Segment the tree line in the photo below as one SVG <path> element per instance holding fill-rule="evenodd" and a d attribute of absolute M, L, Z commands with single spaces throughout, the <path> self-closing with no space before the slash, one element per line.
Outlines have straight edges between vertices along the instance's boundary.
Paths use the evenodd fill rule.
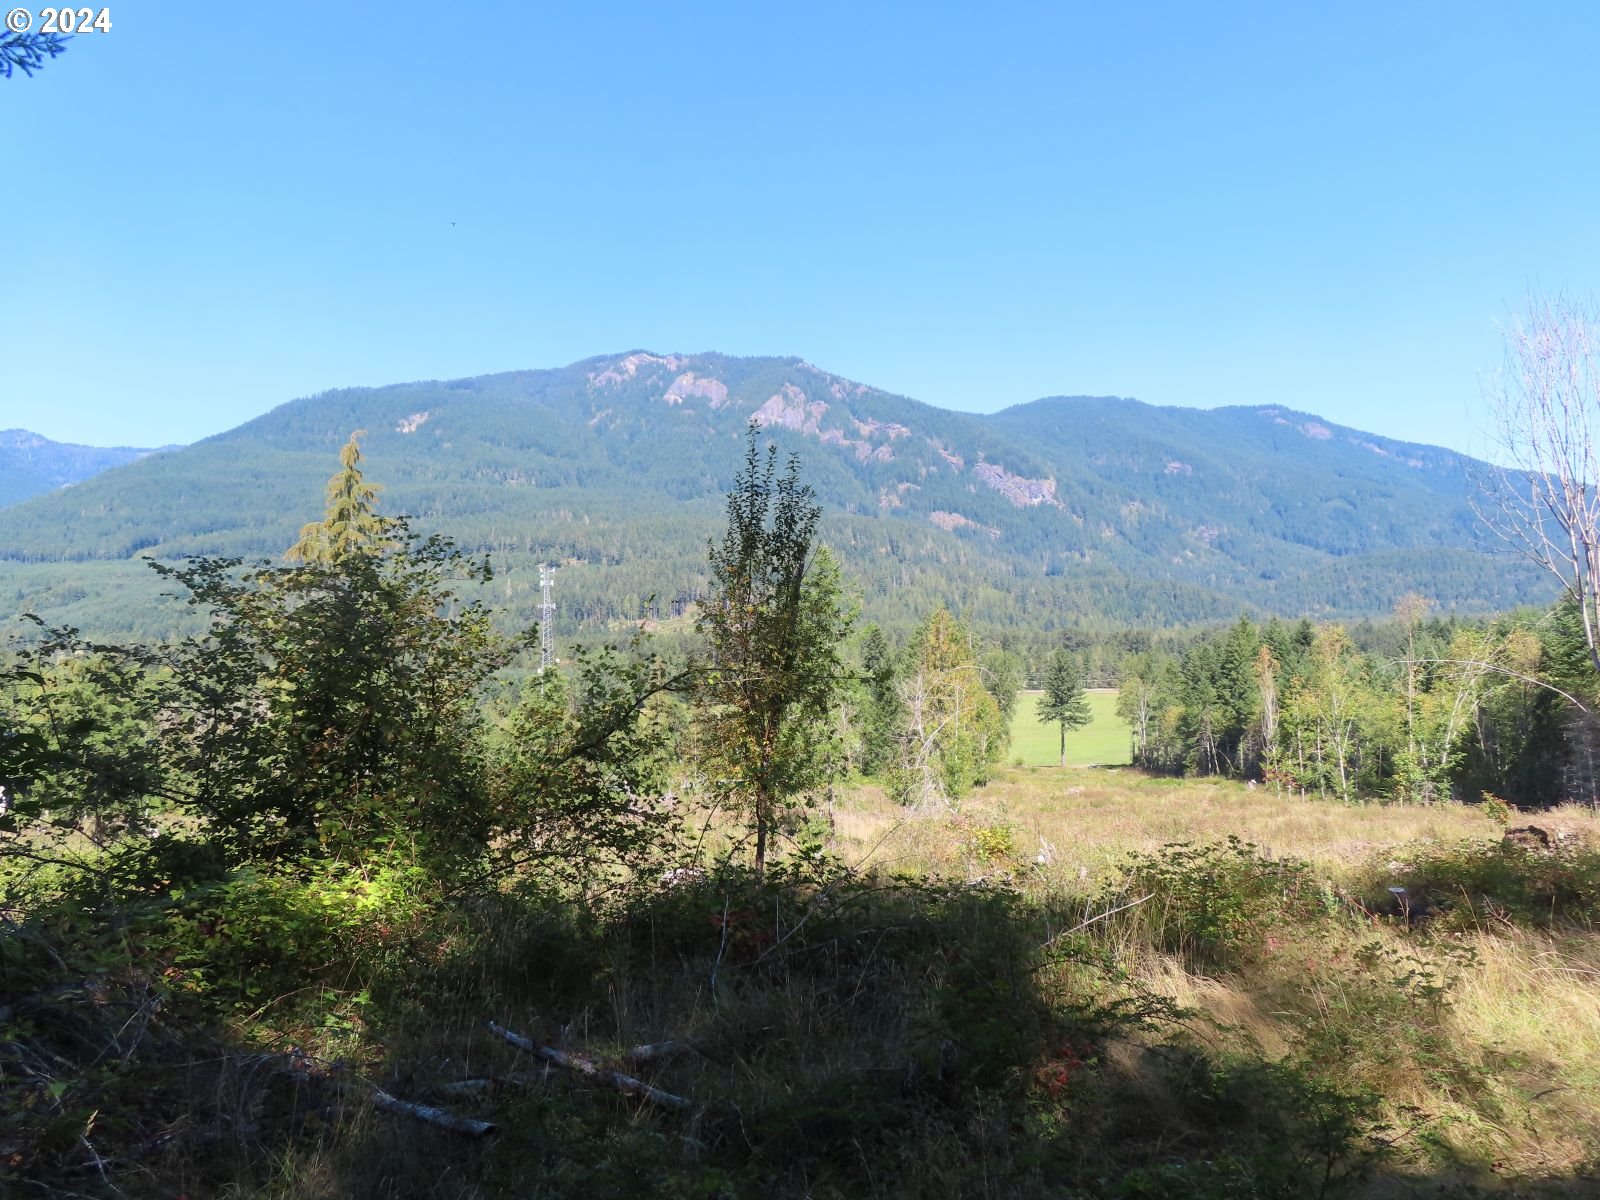
<path fill-rule="evenodd" d="M 1412 595 L 1398 605 L 1394 621 L 1360 646 L 1341 625 L 1240 620 L 1231 628 L 1200 637 L 1182 651 L 1133 654 L 1124 664 L 1117 711 L 1131 725 L 1133 761 L 1146 769 L 1169 773 L 1225 775 L 1350 801 L 1374 796 L 1420 802 L 1495 797 L 1530 808 L 1593 795 L 1594 698 L 1597 692 L 1574 604 L 1565 600 L 1547 612 L 1525 611 L 1491 621 L 1467 623 L 1428 618 L 1426 602 Z"/>
<path fill-rule="evenodd" d="M 727 503 L 725 532 L 707 546 L 710 581 L 695 609 L 694 636 L 666 649 L 641 634 L 624 645 L 576 646 L 560 670 L 530 671 L 531 630 L 507 634 L 472 588 L 492 583 L 492 565 L 381 513 L 353 437 L 328 488 L 326 511 L 279 561 L 200 558 L 155 568 L 204 618 L 204 632 L 161 645 L 102 645 L 36 620 L 0 667 L 0 836 L 10 859 L 110 876 L 171 879 L 262 862 L 403 852 L 446 874 L 504 878 L 536 869 L 565 887 L 590 888 L 658 859 L 685 817 L 680 792 L 737 817 L 758 872 L 778 839 L 804 842 L 810 805 L 848 774 L 872 777 L 906 805 L 945 804 L 986 783 L 1006 754 L 1016 695 L 1030 676 L 1045 689 L 1039 715 L 1066 736 L 1088 720 L 1083 681 L 1116 682 L 1136 764 L 1152 771 L 1228 775 L 1351 801 L 1375 795 L 1417 801 L 1493 796 L 1530 806 L 1593 793 L 1593 674 L 1576 605 L 1471 624 L 1431 616 L 1413 596 L 1383 628 L 1239 621 L 1231 629 L 1190 635 L 979 637 L 969 620 L 940 605 L 911 631 L 862 628 L 837 562 L 819 539 L 820 507 L 792 457 L 784 470 L 753 428 Z"/>

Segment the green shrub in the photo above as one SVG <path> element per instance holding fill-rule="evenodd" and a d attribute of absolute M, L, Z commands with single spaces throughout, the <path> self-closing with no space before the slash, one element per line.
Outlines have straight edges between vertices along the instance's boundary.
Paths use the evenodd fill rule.
<path fill-rule="evenodd" d="M 1480 811 L 1492 822 L 1498 826 L 1503 827 L 1509 823 L 1512 813 L 1511 807 L 1506 801 L 1491 793 L 1484 791 L 1480 804 Z"/>
<path fill-rule="evenodd" d="M 1553 844 L 1547 851 L 1504 842 L 1489 843 L 1464 842 L 1448 846 L 1419 848 L 1399 874 L 1399 883 L 1407 888 L 1415 912 L 1419 905 L 1444 916 L 1448 925 L 1472 925 L 1495 919 L 1543 927 L 1564 924 L 1590 928 L 1600 919 L 1600 852 L 1580 845 Z M 1383 897 L 1374 885 L 1370 900 L 1381 904 Z"/>
<path fill-rule="evenodd" d="M 353 961 L 376 967 L 378 957 L 405 957 L 406 936 L 424 915 L 427 874 L 412 864 L 372 863 L 359 870 L 321 861 L 298 874 L 241 868 L 221 881 L 174 893 L 166 931 L 167 951 L 180 978 L 191 992 L 206 992 L 212 1001 L 254 1004 L 300 987 L 331 967 L 346 971 Z"/>
<path fill-rule="evenodd" d="M 1183 1155 L 1163 1154 L 1160 1161 L 1133 1167 L 1102 1194 L 1124 1200 L 1287 1200 L 1340 1194 L 1380 1163 L 1389 1149 L 1382 1127 L 1372 1124 L 1375 1097 L 1322 1082 L 1292 1062 L 1269 1063 L 1244 1059 L 1209 1060 L 1195 1054 L 1188 1070 L 1180 1075 L 1176 1098 L 1191 1123 L 1190 1146 Z"/>
<path fill-rule="evenodd" d="M 1291 919 L 1314 919 L 1324 911 L 1306 864 L 1295 859 L 1271 859 L 1233 835 L 1226 842 L 1201 845 L 1177 842 L 1152 853 L 1135 853 L 1128 862 L 1121 885 L 1102 896 L 1108 910 L 1131 898 L 1147 897 L 1128 917 L 1154 929 L 1161 947 L 1216 966 L 1253 957 L 1271 929 Z"/>
<path fill-rule="evenodd" d="M 1009 823 L 999 822 L 975 829 L 970 840 L 970 848 L 975 857 L 986 863 L 1006 863 L 1016 856 L 1016 828 Z"/>

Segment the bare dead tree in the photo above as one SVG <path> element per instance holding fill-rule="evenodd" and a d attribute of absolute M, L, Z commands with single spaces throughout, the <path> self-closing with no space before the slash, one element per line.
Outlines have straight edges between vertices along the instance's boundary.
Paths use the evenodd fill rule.
<path fill-rule="evenodd" d="M 1483 523 L 1517 552 L 1557 578 L 1578 609 L 1592 666 L 1600 673 L 1600 469 L 1600 314 L 1592 305 L 1557 296 L 1532 298 L 1523 317 L 1506 331 L 1506 362 L 1490 391 L 1493 428 L 1501 459 L 1492 469 L 1476 508 Z"/>

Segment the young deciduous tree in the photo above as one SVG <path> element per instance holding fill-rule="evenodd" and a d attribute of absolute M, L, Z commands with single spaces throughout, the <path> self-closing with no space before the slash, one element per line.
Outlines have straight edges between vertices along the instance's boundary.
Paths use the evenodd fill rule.
<path fill-rule="evenodd" d="M 711 590 L 697 622 L 712 655 L 701 689 L 702 719 L 700 724 L 706 769 L 714 791 L 744 811 L 754 838 L 755 869 L 764 871 L 772 829 L 784 809 L 837 775 L 833 713 L 845 681 L 840 653 L 853 621 L 843 602 L 840 575 L 832 555 L 814 543 L 821 511 L 809 486 L 800 484 L 798 461 L 792 458 L 782 476 L 776 474 L 776 447 L 761 452 L 758 427 L 751 424 L 744 467 L 736 477 L 727 502 L 728 525 L 721 544 L 710 544 Z"/>
<path fill-rule="evenodd" d="M 1044 682 L 1045 694 L 1037 709 L 1039 719 L 1047 723 L 1056 723 L 1060 728 L 1060 766 L 1065 767 L 1065 747 L 1067 733 L 1083 727 L 1091 722 L 1092 714 L 1082 684 L 1077 665 L 1072 655 L 1063 650 L 1057 650 L 1052 656 Z"/>
<path fill-rule="evenodd" d="M 660 801 L 673 771 L 675 742 L 668 709 L 684 679 L 670 675 L 660 657 L 642 655 L 637 641 L 626 655 L 613 649 L 575 648 L 570 673 L 549 669 L 528 680 L 514 709 L 489 739 L 490 792 L 495 804 L 491 862 L 503 874 L 522 873 L 546 889 L 591 894 L 617 880 L 649 870 L 671 849 L 671 810 Z"/>
<path fill-rule="evenodd" d="M 1524 316 L 1506 332 L 1506 363 L 1490 396 L 1501 461 L 1487 480 L 1478 513 L 1487 526 L 1523 556 L 1555 577 L 1577 609 L 1591 666 L 1600 673 L 1600 314 L 1594 307 L 1563 298 L 1532 298 Z"/>
<path fill-rule="evenodd" d="M 994 699 L 999 710 L 1002 728 L 1009 731 L 1018 695 L 1025 683 L 1025 667 L 1020 655 L 1002 648 L 988 650 L 982 657 L 980 668 L 985 685 Z"/>
<path fill-rule="evenodd" d="M 904 718 L 898 740 L 898 761 L 890 787 L 904 804 L 922 805 L 953 800 L 988 780 L 991 767 L 1004 751 L 1006 731 L 998 708 L 972 655 L 972 640 L 965 626 L 942 605 L 923 623 L 911 648 L 908 669 L 897 685 Z"/>

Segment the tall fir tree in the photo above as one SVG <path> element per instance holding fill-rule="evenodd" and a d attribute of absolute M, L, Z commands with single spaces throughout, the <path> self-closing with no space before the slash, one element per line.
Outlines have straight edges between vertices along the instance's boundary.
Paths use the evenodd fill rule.
<path fill-rule="evenodd" d="M 881 629 L 875 625 L 867 628 L 862 640 L 861 657 L 863 682 L 861 703 L 862 745 L 861 768 L 864 774 L 875 775 L 881 773 L 892 764 L 897 740 L 904 720 L 904 706 L 897 689 L 899 674 L 895 655 Z"/>
<path fill-rule="evenodd" d="M 1058 724 L 1060 728 L 1060 766 L 1066 766 L 1066 734 L 1090 723 L 1092 715 L 1074 656 L 1064 650 L 1057 650 L 1052 656 L 1044 683 L 1045 695 L 1037 710 L 1041 721 Z"/>

